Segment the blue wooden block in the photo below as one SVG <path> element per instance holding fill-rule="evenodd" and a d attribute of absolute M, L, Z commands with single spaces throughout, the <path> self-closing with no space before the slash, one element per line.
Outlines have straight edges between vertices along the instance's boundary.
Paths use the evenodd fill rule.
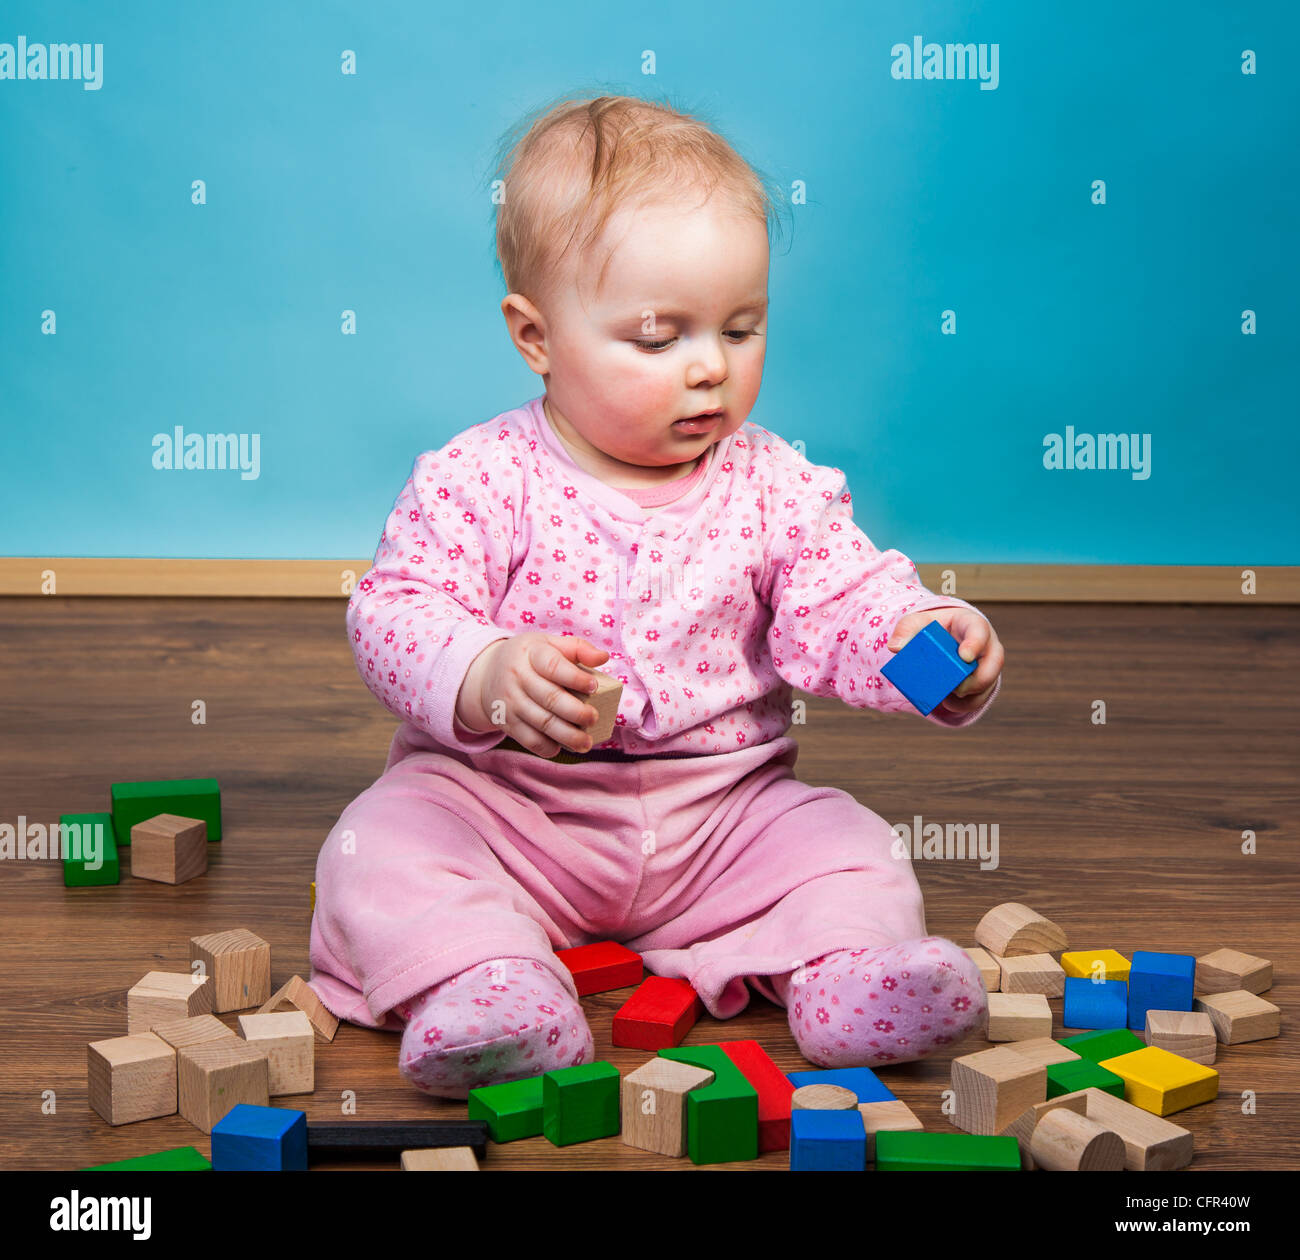
<path fill-rule="evenodd" d="M 214 1171 L 307 1171 L 307 1130 L 305 1112 L 290 1109 L 238 1103 L 212 1127 L 211 1134 L 211 1162 Z"/>
<path fill-rule="evenodd" d="M 794 1109 L 791 1114 L 789 1167 L 791 1171 L 866 1171 L 866 1131 L 861 1112 L 856 1108 L 847 1110 L 829 1111 Z"/>
<path fill-rule="evenodd" d="M 861 1103 L 895 1100 L 896 1096 L 881 1082 L 872 1070 L 866 1067 L 812 1070 L 786 1074 L 796 1089 L 806 1085 L 819 1084 L 837 1085 L 853 1092 Z"/>
<path fill-rule="evenodd" d="M 1121 980 L 1108 980 L 1097 984 L 1090 978 L 1066 977 L 1062 1023 L 1065 1027 L 1087 1029 L 1110 1029 L 1124 1026 L 1127 1018 L 1128 984 Z"/>
<path fill-rule="evenodd" d="M 881 672 L 923 715 L 928 715 L 968 676 L 976 670 L 976 662 L 963 662 L 958 653 L 959 643 L 938 621 L 932 621 L 926 625 L 896 654 L 882 667 Z"/>
<path fill-rule="evenodd" d="M 1132 958 L 1128 983 L 1127 1026 L 1132 1029 L 1145 1028 L 1147 1010 L 1192 1011 L 1196 960 L 1195 956 L 1135 951 Z"/>

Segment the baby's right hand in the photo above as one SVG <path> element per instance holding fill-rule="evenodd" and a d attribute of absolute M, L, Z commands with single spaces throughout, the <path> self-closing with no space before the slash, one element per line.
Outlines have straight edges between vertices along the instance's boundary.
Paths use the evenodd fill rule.
<path fill-rule="evenodd" d="M 595 681 L 576 662 L 595 668 L 609 659 L 609 653 L 581 638 L 537 632 L 526 632 L 491 644 L 473 663 L 464 685 L 492 726 L 504 726 L 506 733 L 522 746 L 543 757 L 553 757 L 562 746 L 581 753 L 590 750 L 591 740 L 584 729 L 596 721 L 599 713 L 570 692 L 586 693 L 595 690 Z"/>

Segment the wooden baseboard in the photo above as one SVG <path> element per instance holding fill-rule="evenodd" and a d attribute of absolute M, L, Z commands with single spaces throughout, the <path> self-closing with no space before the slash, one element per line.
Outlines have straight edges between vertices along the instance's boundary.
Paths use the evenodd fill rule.
<path fill-rule="evenodd" d="M 0 596 L 116 596 L 238 598 L 346 598 L 370 565 L 370 560 L 267 560 L 158 558 L 0 557 Z M 977 564 L 922 564 L 917 567 L 924 585 L 937 593 L 954 594 L 973 603 L 1014 602 L 1064 602 L 1300 604 L 1300 566 L 1160 566 Z"/>

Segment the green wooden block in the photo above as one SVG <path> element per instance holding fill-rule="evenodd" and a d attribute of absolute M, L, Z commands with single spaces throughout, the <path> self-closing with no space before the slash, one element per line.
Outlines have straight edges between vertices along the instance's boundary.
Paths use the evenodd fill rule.
<path fill-rule="evenodd" d="M 544 1094 L 543 1076 L 472 1089 L 468 1095 L 468 1119 L 486 1121 L 492 1141 L 498 1144 L 543 1134 Z"/>
<path fill-rule="evenodd" d="M 543 1134 L 553 1145 L 561 1146 L 617 1135 L 620 1131 L 620 1073 L 611 1063 L 599 1062 L 550 1071 L 543 1076 Z"/>
<path fill-rule="evenodd" d="M 129 847 L 131 826 L 165 812 L 206 822 L 208 841 L 219 841 L 221 837 L 221 814 L 219 785 L 215 778 L 117 783 L 111 785 L 112 814 L 119 844 Z"/>
<path fill-rule="evenodd" d="M 1013 1135 L 989 1136 L 964 1134 L 882 1130 L 875 1134 L 876 1171 L 906 1171 L 927 1170 L 950 1171 L 1019 1171 L 1021 1167 L 1019 1143 Z"/>
<path fill-rule="evenodd" d="M 63 862 L 65 886 L 113 885 L 120 883 L 120 866 L 114 826 L 111 815 L 107 813 L 64 814 L 60 818 L 60 843 L 65 856 Z M 96 869 L 88 869 L 82 846 L 83 830 L 71 831 L 63 829 L 80 828 L 101 826 L 102 847 L 99 857 L 102 864 Z"/>
<path fill-rule="evenodd" d="M 195 1147 L 188 1146 L 85 1168 L 80 1171 L 190 1171 L 211 1170 L 211 1164 Z"/>
<path fill-rule="evenodd" d="M 1060 1044 L 1072 1050 L 1086 1060 L 1097 1063 L 1102 1060 L 1145 1048 L 1145 1042 L 1130 1030 L 1117 1028 L 1115 1029 L 1090 1031 L 1059 1040 Z"/>
<path fill-rule="evenodd" d="M 1120 1098 L 1124 1098 L 1124 1079 L 1087 1058 L 1082 1058 L 1047 1066 L 1047 1098 L 1051 1099 L 1069 1093 L 1093 1087 Z"/>
<path fill-rule="evenodd" d="M 661 1049 L 658 1056 L 714 1071 L 715 1078 L 712 1083 L 689 1092 L 687 1096 L 687 1153 L 696 1165 L 758 1159 L 758 1094 L 719 1044 Z"/>

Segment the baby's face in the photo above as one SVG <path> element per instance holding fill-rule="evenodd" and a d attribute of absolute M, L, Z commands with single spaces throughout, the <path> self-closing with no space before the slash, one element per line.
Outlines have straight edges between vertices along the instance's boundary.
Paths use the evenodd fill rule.
<path fill-rule="evenodd" d="M 714 196 L 704 207 L 630 209 L 615 214 L 593 254 L 581 294 L 571 284 L 560 291 L 543 312 L 548 403 L 569 440 L 591 448 L 604 467 L 663 468 L 686 463 L 738 430 L 750 413 L 759 391 L 765 354 L 769 249 L 765 226 L 751 215 L 741 216 Z M 675 422 L 721 407 L 710 426 L 695 433 Z M 611 243 L 615 245 L 599 293 L 592 296 L 599 265 Z"/>

